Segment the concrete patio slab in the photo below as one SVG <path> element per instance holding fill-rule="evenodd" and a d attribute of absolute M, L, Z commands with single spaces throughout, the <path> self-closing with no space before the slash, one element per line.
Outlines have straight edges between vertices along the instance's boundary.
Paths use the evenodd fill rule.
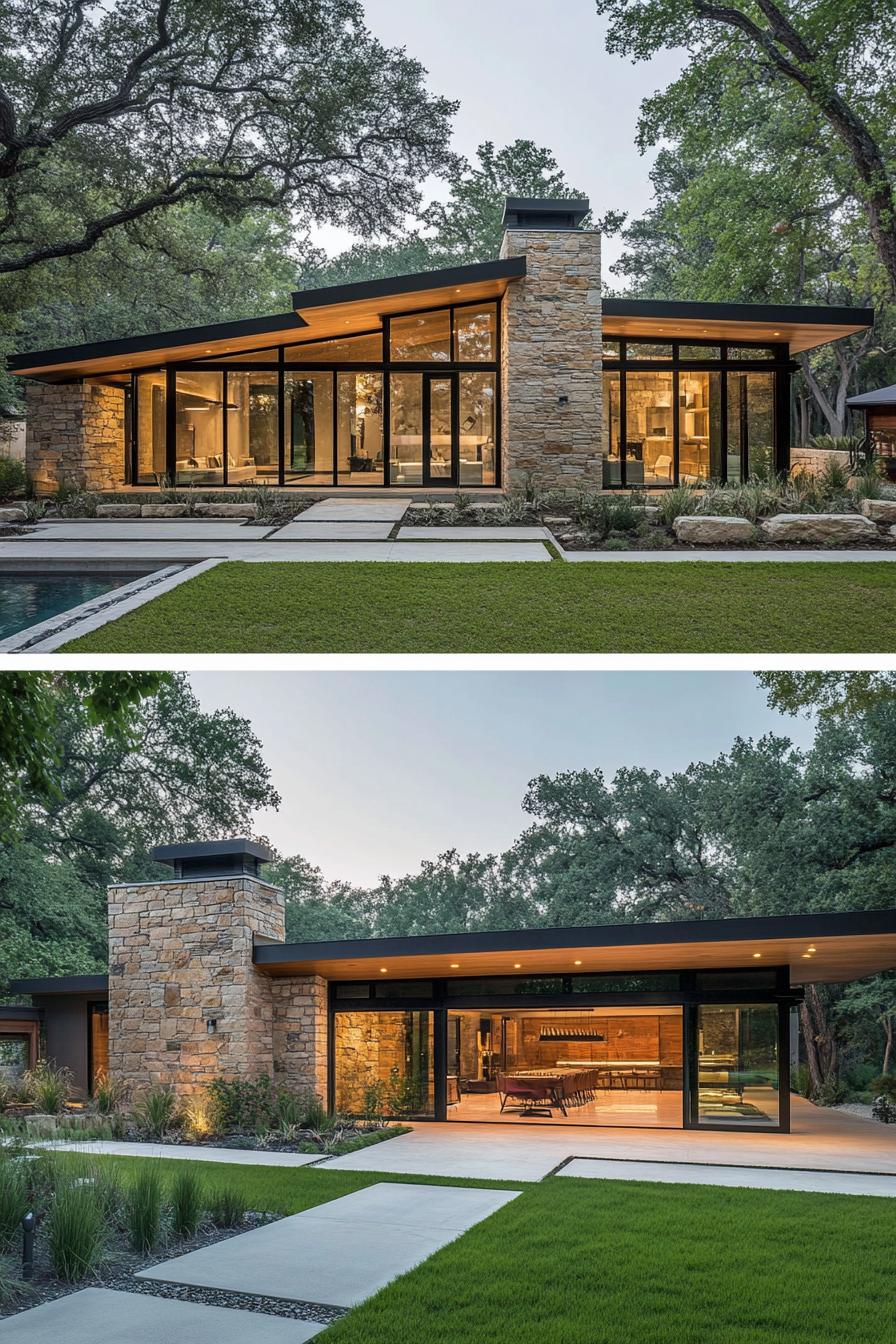
<path fill-rule="evenodd" d="M 547 529 L 541 526 L 510 526 L 504 527 L 495 525 L 467 526 L 458 525 L 433 527 L 423 526 L 402 526 L 396 536 L 399 541 L 417 540 L 438 541 L 527 541 L 552 540 L 551 535 Z"/>
<path fill-rule="evenodd" d="M 5 1344 L 72 1344 L 96 1344 L 100 1339 L 115 1344 L 222 1344 L 243 1344 L 247 1339 L 259 1344 L 301 1344 L 327 1328 L 323 1324 L 228 1308 L 168 1299 L 146 1294 L 98 1288 L 88 1288 L 30 1309 L 0 1322 L 0 1339 Z"/>
<path fill-rule="evenodd" d="M 240 541 L 257 542 L 263 540 L 273 528 L 246 524 L 246 520 L 237 522 L 200 519 L 185 519 L 133 521 L 91 520 L 64 521 L 41 524 L 29 535 L 17 539 L 32 542 L 48 540 L 59 541 L 194 541 L 203 542 Z"/>
<path fill-rule="evenodd" d="M 320 540 L 328 541 L 383 540 L 388 539 L 394 525 L 393 521 L 375 522 L 363 522 L 349 521 L 327 522 L 305 521 L 304 516 L 283 526 L 271 536 L 269 540 L 278 542 L 287 541 Z"/>
<path fill-rule="evenodd" d="M 43 560 L 98 561 L 104 563 L 116 560 L 144 560 L 160 566 L 204 559 L 238 560 L 251 563 L 292 561 L 307 562 L 363 561 L 438 562 L 444 563 L 551 561 L 551 556 L 542 543 L 494 543 L 338 542 L 227 542 L 172 541 L 167 546 L 159 542 L 47 541 L 0 541 L 0 561 Z"/>
<path fill-rule="evenodd" d="M 399 1174 L 538 1181 L 571 1157 L 680 1163 L 701 1163 L 786 1169 L 874 1173 L 896 1177 L 896 1126 L 884 1126 L 847 1114 L 816 1107 L 800 1098 L 792 1097 L 792 1131 L 788 1134 L 589 1127 L 553 1123 L 491 1124 L 437 1123 L 417 1126 L 414 1130 L 374 1149 L 361 1150 L 328 1161 L 325 1169 L 366 1170 Z"/>
<path fill-rule="evenodd" d="M 333 521 L 343 522 L 356 521 L 382 522 L 387 521 L 395 522 L 401 519 L 411 503 L 410 498 L 396 498 L 390 497 L 386 499 L 327 499 L 317 502 L 299 515 L 298 519 L 316 522 Z"/>
<path fill-rule="evenodd" d="M 541 542 L 428 542 L 400 541 L 393 544 L 393 551 L 389 559 L 405 562 L 434 562 L 438 561 L 459 563 L 495 561 L 502 562 L 551 562 L 551 555 Z"/>
<path fill-rule="evenodd" d="M 45 1140 L 29 1145 L 35 1148 L 62 1150 L 84 1154 L 135 1157 L 160 1157 L 180 1160 L 216 1162 L 242 1165 L 296 1168 L 320 1161 L 321 1154 L 288 1153 L 262 1150 L 165 1144 L 157 1144 L 107 1140 L 87 1140 L 80 1142 Z"/>
<path fill-rule="evenodd" d="M 347 1307 L 353 1307 L 513 1199 L 518 1192 L 383 1183 L 374 1186 L 142 1271 L 137 1277 Z"/>
<path fill-rule="evenodd" d="M 602 1160 L 590 1158 L 575 1158 L 555 1174 L 561 1177 L 575 1177 L 589 1179 L 640 1181 L 677 1184 L 694 1184 L 839 1194 L 896 1197 L 896 1176 L 867 1173 L 848 1173 L 697 1164 Z"/>

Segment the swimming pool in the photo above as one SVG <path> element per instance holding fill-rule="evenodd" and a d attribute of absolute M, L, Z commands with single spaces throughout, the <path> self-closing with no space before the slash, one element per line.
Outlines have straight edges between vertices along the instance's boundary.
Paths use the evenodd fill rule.
<path fill-rule="evenodd" d="M 0 640 L 8 637 L 131 582 L 139 576 L 132 571 L 127 573 L 96 571 L 23 573 L 7 571 L 0 574 Z"/>

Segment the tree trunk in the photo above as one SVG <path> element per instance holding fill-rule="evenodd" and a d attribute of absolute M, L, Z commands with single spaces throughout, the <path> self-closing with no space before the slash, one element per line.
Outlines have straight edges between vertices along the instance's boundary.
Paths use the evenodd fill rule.
<path fill-rule="evenodd" d="M 816 1097 L 825 1085 L 837 1081 L 839 1065 L 839 1056 L 836 1038 L 828 1022 L 826 1010 L 815 985 L 806 985 L 805 997 L 799 1008 L 800 1021 L 811 1082 L 810 1096 Z"/>
<path fill-rule="evenodd" d="M 892 1052 L 893 1038 L 893 1023 L 891 1017 L 887 1016 L 883 1022 L 886 1040 L 885 1050 L 883 1058 L 882 1072 L 883 1076 L 888 1074 L 890 1060 Z"/>

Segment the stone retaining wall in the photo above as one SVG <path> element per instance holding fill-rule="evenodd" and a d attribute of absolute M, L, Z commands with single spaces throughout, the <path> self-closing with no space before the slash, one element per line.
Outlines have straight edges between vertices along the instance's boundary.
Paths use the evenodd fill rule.
<path fill-rule="evenodd" d="M 602 487 L 601 417 L 602 413 L 602 320 L 599 233 L 583 230 L 510 230 L 504 236 L 501 257 L 526 256 L 527 277 L 509 284 L 503 306 L 501 363 L 502 375 L 502 481 L 506 488 L 521 487 L 530 472 L 542 487 Z"/>
<path fill-rule="evenodd" d="M 62 480 L 76 488 L 100 491 L 119 489 L 124 483 L 124 451 L 125 409 L 123 388 L 98 384 L 49 384 L 32 382 L 27 385 L 26 469 L 36 484 L 39 493 L 52 493 Z"/>

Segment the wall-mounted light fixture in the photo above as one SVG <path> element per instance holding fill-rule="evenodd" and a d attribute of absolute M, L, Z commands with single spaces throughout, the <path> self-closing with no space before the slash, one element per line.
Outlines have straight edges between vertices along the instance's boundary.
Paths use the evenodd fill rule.
<path fill-rule="evenodd" d="M 209 1018 L 207 1021 L 207 1034 L 211 1035 L 216 1033 L 217 1029 L 217 1019 Z"/>

